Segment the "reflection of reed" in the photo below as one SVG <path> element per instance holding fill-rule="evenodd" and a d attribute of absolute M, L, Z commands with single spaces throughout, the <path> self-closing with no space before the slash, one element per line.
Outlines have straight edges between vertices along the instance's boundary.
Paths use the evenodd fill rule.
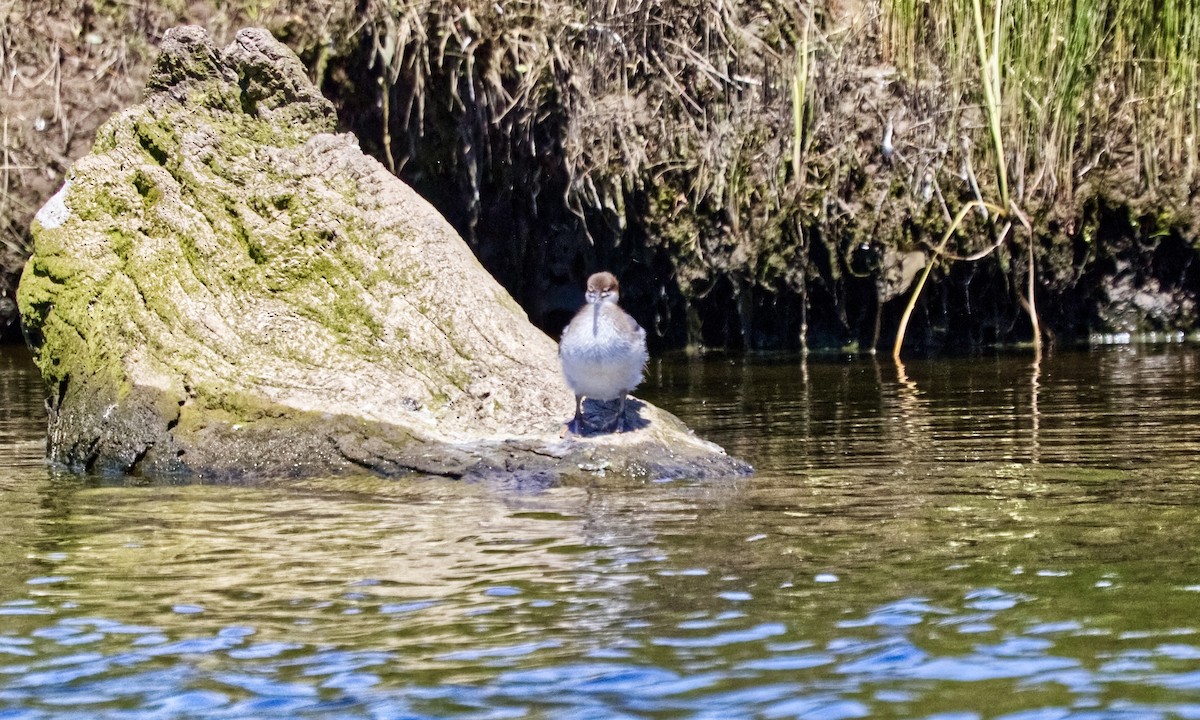
<path fill-rule="evenodd" d="M 814 435 L 813 410 L 813 390 L 810 373 L 809 362 L 809 355 L 806 351 L 799 359 L 799 395 L 796 400 L 796 412 L 797 416 L 794 423 L 797 430 L 794 441 L 799 441 L 806 447 L 811 445 L 811 439 Z"/>
<path fill-rule="evenodd" d="M 1039 404 L 1041 369 L 1041 353 L 1035 353 L 1030 369 L 1030 379 L 1029 383 L 1030 393 L 1030 462 L 1035 464 L 1039 462 L 1040 456 L 1040 426 L 1041 422 Z"/>
<path fill-rule="evenodd" d="M 931 458 L 930 453 L 935 450 L 935 442 L 929 427 L 929 418 L 918 383 L 907 374 L 905 364 L 897 359 L 894 364 L 896 375 L 894 388 L 896 428 L 900 429 L 900 437 L 896 445 L 900 461 L 906 465 L 919 462 L 928 462 Z M 888 393 L 882 393 L 882 398 L 888 398 Z"/>

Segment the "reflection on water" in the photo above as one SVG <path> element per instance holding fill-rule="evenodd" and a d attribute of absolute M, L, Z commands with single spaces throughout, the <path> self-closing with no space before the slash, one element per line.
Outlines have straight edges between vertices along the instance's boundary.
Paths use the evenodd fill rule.
<path fill-rule="evenodd" d="M 707 433 L 721 432 L 734 439 L 725 441 L 738 452 L 768 461 L 784 472 L 800 472 L 826 464 L 872 465 L 883 459 L 892 462 L 970 461 L 1077 464 L 1102 467 L 1185 460 L 1200 448 L 1200 438 L 1170 435 L 1178 423 L 1199 420 L 1200 354 L 1181 350 L 1159 354 L 1116 350 L 1094 354 L 1059 354 L 1037 363 L 1024 357 L 979 358 L 913 362 L 900 369 L 887 362 L 864 359 L 809 364 L 805 369 L 792 359 L 732 360 L 658 365 L 658 379 L 662 388 L 651 399 L 660 399 Z"/>
<path fill-rule="evenodd" d="M 24 348 L 13 348 L 0 345 L 0 468 L 39 468 L 44 455 L 46 426 L 42 384 L 31 358 Z M 0 470 L 0 488 L 6 488 L 7 475 Z"/>
<path fill-rule="evenodd" d="M 723 481 L 646 483 L 606 479 L 539 490 L 436 480 L 389 481 L 356 478 L 252 487 L 129 485 L 58 475 L 43 467 L 41 386 L 25 359 L 0 351 L 0 633 L 0 717 L 193 718 L 299 717 L 801 718 L 1200 718 L 1200 481 L 1196 353 L 1177 348 L 1168 353 L 1120 351 L 1048 357 L 1038 367 L 1021 357 L 910 363 L 903 368 L 863 359 L 801 363 L 791 357 L 655 362 L 647 395 L 756 466 L 759 475 Z"/>

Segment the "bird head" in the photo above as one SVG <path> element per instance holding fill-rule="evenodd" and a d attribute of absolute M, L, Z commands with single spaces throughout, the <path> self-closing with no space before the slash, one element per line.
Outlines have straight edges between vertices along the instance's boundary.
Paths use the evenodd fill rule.
<path fill-rule="evenodd" d="M 608 302 L 616 304 L 619 300 L 619 284 L 615 276 L 608 272 L 600 272 L 590 276 L 587 282 L 586 291 L 586 299 L 589 304 Z"/>

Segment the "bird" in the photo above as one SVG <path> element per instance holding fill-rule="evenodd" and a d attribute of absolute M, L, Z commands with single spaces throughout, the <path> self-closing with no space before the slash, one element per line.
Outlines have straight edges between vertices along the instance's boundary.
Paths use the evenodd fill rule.
<path fill-rule="evenodd" d="M 618 305 L 620 295 L 618 279 L 611 272 L 598 272 L 589 277 L 586 284 L 586 303 L 575 315 L 563 331 L 558 348 L 564 378 L 575 395 L 576 404 L 574 426 L 577 432 L 586 426 L 582 411 L 582 398 L 605 401 L 620 399 L 619 408 L 613 423 L 604 429 L 620 432 L 625 424 L 626 396 L 642 382 L 644 366 L 648 360 L 644 329 Z"/>

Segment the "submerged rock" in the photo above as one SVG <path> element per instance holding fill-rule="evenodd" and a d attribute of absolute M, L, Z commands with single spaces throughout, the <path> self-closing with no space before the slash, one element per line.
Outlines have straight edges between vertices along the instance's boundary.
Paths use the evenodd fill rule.
<path fill-rule="evenodd" d="M 574 403 L 558 372 L 555 346 L 480 265 L 461 238 L 432 207 L 360 150 L 352 136 L 334 134 L 334 109 L 309 82 L 298 59 L 264 30 L 243 30 L 225 50 L 216 49 L 202 28 L 180 27 L 167 33 L 143 103 L 115 116 L 100 129 L 92 153 L 76 163 L 64 188 L 36 215 L 34 249 L 17 292 L 23 326 L 50 391 L 49 452 L 53 461 L 74 469 L 110 473 L 236 477 L 260 474 L 314 475 L 364 468 L 387 475 L 415 472 L 459 477 L 499 472 L 522 472 L 548 478 L 594 471 L 679 476 L 742 473 L 749 467 L 693 435 L 676 418 L 644 402 L 636 406 L 638 430 L 620 435 L 559 438 Z"/>

